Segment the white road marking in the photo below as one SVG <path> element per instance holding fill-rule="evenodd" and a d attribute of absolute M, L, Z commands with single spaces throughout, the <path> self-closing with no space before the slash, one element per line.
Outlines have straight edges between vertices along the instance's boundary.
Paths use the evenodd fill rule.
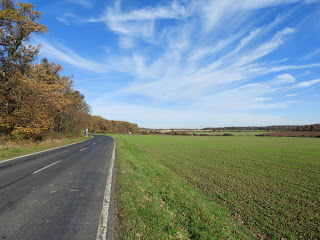
<path fill-rule="evenodd" d="M 39 173 L 41 171 L 54 165 L 60 162 L 62 160 L 59 160 L 51 164 L 36 171 L 31 174 L 34 174 Z"/>
<path fill-rule="evenodd" d="M 87 148 L 82 148 L 84 149 L 79 150 L 80 152 L 86 149 Z"/>
<path fill-rule="evenodd" d="M 114 147 L 111 159 L 108 175 L 106 185 L 103 203 L 102 210 L 99 223 L 98 231 L 97 235 L 96 240 L 105 240 L 106 238 L 107 231 L 108 217 L 110 202 L 111 194 L 112 178 L 114 162 L 115 158 L 115 153 L 116 143 L 114 140 Z"/>

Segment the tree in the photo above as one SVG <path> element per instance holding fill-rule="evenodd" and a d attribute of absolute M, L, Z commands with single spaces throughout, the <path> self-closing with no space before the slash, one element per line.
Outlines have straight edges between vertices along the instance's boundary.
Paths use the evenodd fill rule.
<path fill-rule="evenodd" d="M 8 123 L 12 123 L 12 118 L 16 109 L 20 107 L 21 94 L 22 94 L 20 86 L 23 83 L 22 78 L 27 75 L 32 66 L 32 62 L 39 50 L 39 46 L 35 47 L 27 44 L 31 34 L 36 33 L 45 33 L 48 29 L 43 25 L 39 24 L 37 21 L 41 15 L 38 11 L 31 10 L 35 5 L 23 3 L 18 3 L 16 8 L 12 0 L 0 0 L 0 81 L 0 118 L 2 131 L 5 126 L 9 132 L 13 127 Z"/>
<path fill-rule="evenodd" d="M 45 33 L 49 30 L 43 25 L 38 23 L 37 20 L 40 19 L 41 13 L 32 9 L 35 5 L 24 3 L 18 3 L 16 8 L 11 0 L 1 0 L 0 22 L 1 26 L 0 31 L 0 47 L 1 51 L 0 58 L 0 64 L 2 71 L 1 75 L 5 79 L 16 71 L 20 71 L 22 74 L 26 73 L 30 64 L 39 51 L 39 46 L 35 47 L 29 44 L 28 44 L 31 34 Z"/>
<path fill-rule="evenodd" d="M 80 92 L 73 89 L 73 83 L 70 78 L 59 74 L 63 70 L 62 66 L 49 61 L 47 58 L 43 58 L 39 64 L 35 64 L 34 60 L 37 55 L 40 46 L 35 47 L 28 44 L 29 39 L 32 34 L 47 33 L 47 28 L 37 22 L 41 15 L 38 11 L 33 10 L 34 5 L 23 3 L 14 4 L 12 0 L 0 0 L 0 134 L 5 134 L 15 139 L 37 139 L 41 138 L 48 132 L 66 132 L 81 133 L 84 129 L 89 127 L 91 132 L 114 133 L 121 133 L 136 132 L 137 126 L 128 122 L 114 121 L 107 120 L 101 117 L 90 115 L 90 106 L 85 102 L 84 97 Z"/>

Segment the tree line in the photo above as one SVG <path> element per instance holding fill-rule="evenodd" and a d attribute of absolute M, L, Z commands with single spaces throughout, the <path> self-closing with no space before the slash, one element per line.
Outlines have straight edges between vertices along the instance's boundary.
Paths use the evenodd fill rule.
<path fill-rule="evenodd" d="M 133 133 L 137 133 L 138 131 L 138 125 L 136 124 L 131 123 L 123 121 L 119 121 L 109 120 L 103 118 L 99 116 L 91 116 L 88 126 L 88 128 L 89 132 L 104 133 L 119 133 L 124 134 Z"/>
<path fill-rule="evenodd" d="M 90 106 L 85 102 L 83 94 L 73 88 L 73 82 L 70 77 L 61 75 L 62 66 L 49 61 L 45 58 L 41 59 L 39 63 L 35 63 L 41 46 L 32 46 L 29 42 L 31 36 L 35 34 L 46 34 L 48 30 L 45 25 L 38 23 L 41 13 L 37 11 L 33 10 L 34 5 L 26 3 L 20 3 L 14 4 L 13 0 L 0 0 L 0 134 L 8 136 L 13 139 L 40 139 L 47 134 L 51 132 L 71 133 L 80 133 L 87 128 L 92 132 L 111 133 L 121 133 L 136 132 L 137 125 L 126 122 L 106 120 L 99 116 L 90 116 Z"/>
<path fill-rule="evenodd" d="M 204 128 L 201 130 L 220 131 L 243 131 L 247 130 L 254 131 L 299 131 L 305 131 L 320 132 L 320 124 L 311 124 L 309 125 L 282 125 L 266 126 L 262 126 L 258 127 L 254 126 L 248 127 L 231 127 L 215 128 L 207 127 L 209 128 Z"/>

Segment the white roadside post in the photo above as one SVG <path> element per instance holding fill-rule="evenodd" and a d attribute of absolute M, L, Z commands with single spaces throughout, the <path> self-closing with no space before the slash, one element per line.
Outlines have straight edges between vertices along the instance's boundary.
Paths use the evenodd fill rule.
<path fill-rule="evenodd" d="M 89 133 L 87 128 L 85 132 L 86 137 L 88 137 Z"/>

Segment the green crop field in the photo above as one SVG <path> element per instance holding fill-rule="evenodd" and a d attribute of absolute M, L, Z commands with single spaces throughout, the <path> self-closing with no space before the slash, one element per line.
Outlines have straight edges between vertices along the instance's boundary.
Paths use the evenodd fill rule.
<path fill-rule="evenodd" d="M 320 139 L 314 138 L 241 137 L 208 137 L 113 135 L 117 142 L 116 157 L 117 174 L 116 195 L 116 204 L 118 221 L 117 228 L 117 238 L 122 239 L 264 239 L 320 239 L 320 233 L 320 176 Z"/>

